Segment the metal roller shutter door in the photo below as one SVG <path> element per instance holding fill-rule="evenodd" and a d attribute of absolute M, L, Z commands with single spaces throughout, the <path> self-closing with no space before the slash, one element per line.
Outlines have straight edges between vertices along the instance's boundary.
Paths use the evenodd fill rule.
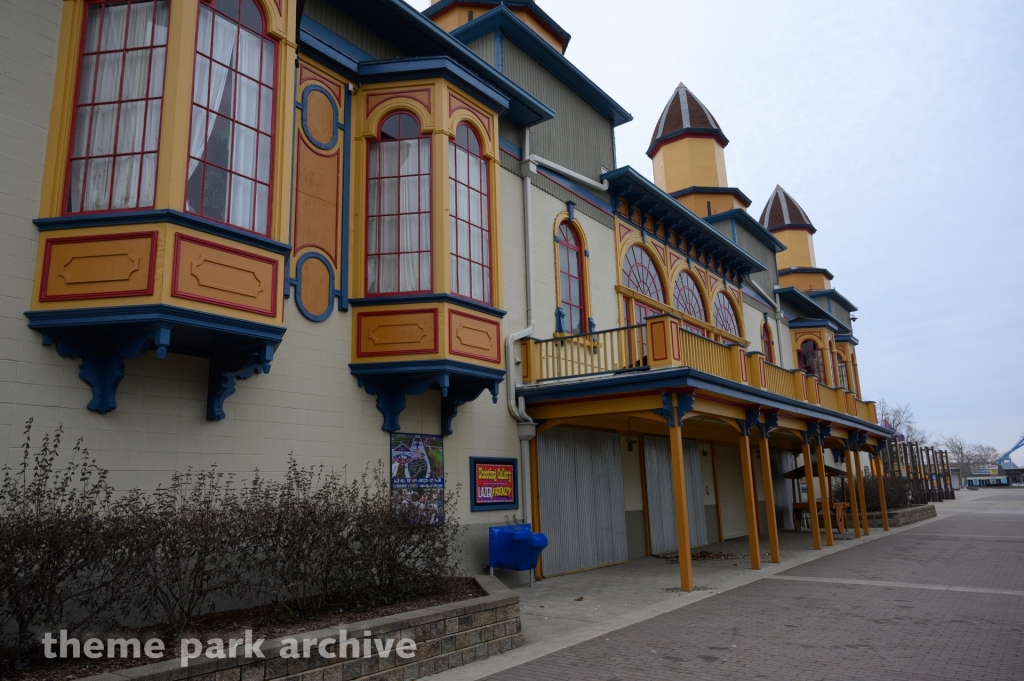
<path fill-rule="evenodd" d="M 644 452 L 648 509 L 652 554 L 678 550 L 678 539 L 676 531 L 674 497 L 669 438 L 653 436 L 644 436 Z M 684 465 L 691 547 L 708 544 L 704 509 L 699 444 L 693 440 L 684 440 Z"/>
<path fill-rule="evenodd" d="M 719 506 L 722 521 L 723 539 L 729 539 L 748 535 L 746 520 L 745 503 L 743 490 L 742 473 L 739 448 L 723 446 L 716 444 L 714 449 L 715 455 L 715 462 L 718 480 Z"/>
<path fill-rule="evenodd" d="M 628 556 L 626 533 L 620 440 L 618 434 L 566 428 L 554 428 L 538 435 L 538 464 L 541 530 L 548 536 L 549 544 L 542 554 L 544 575 L 552 575 L 627 560 Z"/>

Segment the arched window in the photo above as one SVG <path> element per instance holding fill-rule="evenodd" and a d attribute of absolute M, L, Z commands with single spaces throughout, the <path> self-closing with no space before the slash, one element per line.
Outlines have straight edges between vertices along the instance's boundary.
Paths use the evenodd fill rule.
<path fill-rule="evenodd" d="M 215 3 L 201 3 L 199 10 L 193 90 L 193 100 L 186 195 L 186 211 L 266 235 L 269 223 L 272 164 L 276 46 L 266 35 L 262 13 L 254 0 L 219 0 Z"/>
<path fill-rule="evenodd" d="M 766 359 L 770 364 L 775 362 L 772 338 L 770 329 L 767 323 L 763 323 L 761 329 L 761 339 L 762 351 Z"/>
<path fill-rule="evenodd" d="M 573 226 L 567 222 L 562 222 L 558 230 L 557 241 L 560 284 L 560 308 L 562 315 L 562 331 L 574 334 L 581 334 L 586 330 L 584 327 L 586 316 L 583 283 L 583 251 L 581 242 Z"/>
<path fill-rule="evenodd" d="M 665 302 L 662 284 L 655 265 L 645 250 L 637 245 L 633 245 L 626 253 L 623 261 L 622 272 L 622 279 L 623 285 L 630 289 L 662 303 Z"/>
<path fill-rule="evenodd" d="M 845 359 L 837 353 L 836 358 L 838 373 L 838 386 L 846 390 L 851 390 L 848 377 L 847 366 Z"/>
<path fill-rule="evenodd" d="M 375 295 L 431 291 L 431 168 L 430 137 L 422 135 L 419 121 L 409 113 L 394 113 L 382 122 L 377 141 L 369 143 L 366 279 L 366 295 Z"/>
<path fill-rule="evenodd" d="M 714 302 L 714 325 L 719 329 L 735 336 L 739 335 L 739 327 L 736 315 L 731 303 L 726 295 L 720 291 L 716 296 Z"/>
<path fill-rule="evenodd" d="M 451 259 L 451 291 L 455 294 L 489 304 L 491 300 L 491 256 L 487 162 L 482 156 L 480 143 L 476 134 L 468 124 L 463 123 L 458 126 L 455 140 L 449 144 Z"/>
<path fill-rule="evenodd" d="M 676 278 L 674 286 L 674 304 L 676 308 L 689 315 L 702 321 L 707 321 L 704 304 L 695 280 L 688 273 L 682 272 Z"/>
<path fill-rule="evenodd" d="M 65 213 L 150 207 L 154 200 L 168 28 L 168 0 L 134 0 L 130 2 L 102 0 L 88 4 L 80 55 L 79 78 L 70 148 Z"/>
<path fill-rule="evenodd" d="M 800 348 L 798 355 L 798 360 L 800 369 L 809 374 L 816 376 L 820 382 L 825 382 L 825 374 L 823 358 L 821 351 L 813 340 L 807 339 L 802 342 Z"/>

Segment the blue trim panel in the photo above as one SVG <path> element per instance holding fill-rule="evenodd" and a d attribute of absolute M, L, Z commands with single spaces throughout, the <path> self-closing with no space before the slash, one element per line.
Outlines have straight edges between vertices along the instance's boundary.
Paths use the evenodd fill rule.
<path fill-rule="evenodd" d="M 670 195 L 676 198 L 696 193 L 723 194 L 733 195 L 738 198 L 748 207 L 751 205 L 751 201 L 742 191 L 737 188 L 725 187 L 702 187 L 694 186 L 685 189 L 670 193 Z"/>
<path fill-rule="evenodd" d="M 50 218 L 40 218 L 33 221 L 40 232 L 47 231 L 93 227 L 133 225 L 166 222 L 224 238 L 282 255 L 289 254 L 290 245 L 249 232 L 197 216 L 172 210 L 154 210 L 132 211 L 82 215 L 65 216 Z"/>
<path fill-rule="evenodd" d="M 518 161 L 522 161 L 523 153 L 522 149 L 508 140 L 502 137 L 499 137 L 499 144 L 500 150 L 512 156 Z"/>
<path fill-rule="evenodd" d="M 775 293 L 784 301 L 792 305 L 812 319 L 822 319 L 839 330 L 848 333 L 853 333 L 851 328 L 814 301 L 805 293 L 794 287 L 776 288 Z"/>
<path fill-rule="evenodd" d="M 740 223 L 750 234 L 777 253 L 781 252 L 787 249 L 785 245 L 779 240 L 748 213 L 744 210 L 738 209 L 735 209 L 707 217 L 705 220 L 710 223 L 714 223 L 727 219 L 734 220 Z"/>
<path fill-rule="evenodd" d="M 306 86 L 301 97 L 301 103 L 297 104 L 297 108 L 301 111 L 301 126 L 308 140 L 318 148 L 325 151 L 330 150 L 337 142 L 340 130 L 344 130 L 346 126 L 339 121 L 339 107 L 332 93 L 320 84 L 314 83 Z M 311 92 L 320 92 L 327 98 L 332 107 L 332 137 L 326 142 L 322 142 L 315 137 L 308 128 L 308 98 Z"/>
<path fill-rule="evenodd" d="M 347 311 L 349 307 L 349 290 L 348 286 L 349 264 L 349 250 L 351 175 L 352 119 L 352 93 L 346 86 L 345 95 L 344 113 L 345 119 L 345 134 L 343 156 L 343 170 L 342 220 L 341 231 L 341 260 L 338 303 L 340 311 Z"/>
<path fill-rule="evenodd" d="M 488 305 L 449 294 L 431 294 L 354 298 L 348 301 L 352 307 L 381 306 L 429 303 L 448 303 L 500 318 L 504 317 L 508 312 Z"/>
<path fill-rule="evenodd" d="M 301 314 L 311 321 L 322 322 L 331 316 L 335 306 L 334 298 L 340 298 L 342 292 L 335 290 L 335 269 L 333 265 L 322 253 L 310 251 L 303 254 L 296 263 L 296 277 L 288 282 L 289 286 L 294 285 L 296 289 L 295 302 Z M 327 269 L 329 277 L 328 286 L 330 293 L 330 300 L 325 310 L 320 314 L 314 314 L 306 309 L 302 300 L 303 270 L 304 263 L 311 258 L 320 261 Z"/>
<path fill-rule="evenodd" d="M 527 10 L 547 28 L 557 35 L 567 44 L 571 39 L 571 35 L 540 8 L 534 0 L 476 0 L 473 4 L 494 6 L 503 5 L 513 7 L 521 7 Z M 423 16 L 431 17 L 454 4 L 460 0 L 440 0 L 422 11 Z"/>
<path fill-rule="evenodd" d="M 835 289 L 830 289 L 825 291 L 817 291 L 807 292 L 806 295 L 811 298 L 826 297 L 837 302 L 850 312 L 854 312 L 859 311 L 857 307 L 851 303 L 848 299 L 843 296 Z"/>
<path fill-rule="evenodd" d="M 687 367 L 639 371 L 566 383 L 517 385 L 517 393 L 523 396 L 528 404 L 645 391 L 668 390 L 690 387 L 739 400 L 754 401 L 763 406 L 780 409 L 812 419 L 829 421 L 844 426 L 866 430 L 875 435 L 886 436 L 887 432 L 878 425 L 802 402 L 763 391 Z"/>
<path fill-rule="evenodd" d="M 43 330 L 67 327 L 80 327 L 159 323 L 179 324 L 214 331 L 242 335 L 265 341 L 280 342 L 287 328 L 274 326 L 188 309 L 164 305 L 140 305 L 106 308 L 86 308 L 59 310 L 25 311 L 25 315 L 29 320 L 29 328 Z"/>
<path fill-rule="evenodd" d="M 509 97 L 460 65 L 449 57 L 424 57 L 408 59 L 366 62 L 360 64 L 359 69 L 360 81 L 364 83 L 387 82 L 397 80 L 409 80 L 432 77 L 442 77 L 449 81 L 464 87 L 485 104 L 500 115 L 508 111 L 510 102 Z"/>
<path fill-rule="evenodd" d="M 558 172 L 547 168 L 538 166 L 537 173 L 558 184 L 572 193 L 596 207 L 609 215 L 613 215 L 612 204 L 602 199 L 574 181 Z"/>

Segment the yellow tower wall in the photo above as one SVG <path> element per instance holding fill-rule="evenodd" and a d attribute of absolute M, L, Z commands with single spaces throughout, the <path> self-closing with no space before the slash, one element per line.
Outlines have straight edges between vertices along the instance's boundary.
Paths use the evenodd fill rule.
<path fill-rule="evenodd" d="M 786 229 L 773 233 L 788 249 L 776 255 L 779 270 L 787 269 L 793 267 L 817 267 L 813 242 L 813 235 L 805 229 Z"/>
<path fill-rule="evenodd" d="M 691 187 L 728 187 L 724 150 L 717 140 L 707 137 L 683 137 L 662 146 L 654 156 L 654 179 L 657 186 L 670 193 Z M 706 213 L 706 205 L 704 211 L 697 211 L 699 215 Z"/>

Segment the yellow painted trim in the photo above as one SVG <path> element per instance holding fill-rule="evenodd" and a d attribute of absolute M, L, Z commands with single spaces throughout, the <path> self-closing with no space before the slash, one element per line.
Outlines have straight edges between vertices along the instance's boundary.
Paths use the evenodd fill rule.
<path fill-rule="evenodd" d="M 581 322 L 584 326 L 584 332 L 589 331 L 588 324 L 588 319 L 594 318 L 594 311 L 591 293 L 591 283 L 589 263 L 590 258 L 583 254 L 589 251 L 587 237 L 582 224 L 578 219 L 570 221 L 568 211 L 562 211 L 556 215 L 553 224 L 553 248 L 554 266 L 555 300 L 556 306 L 560 307 L 562 299 L 560 268 L 559 244 L 557 240 L 560 226 L 564 223 L 568 223 L 572 226 L 581 242 L 581 281 L 585 318 Z"/>
<path fill-rule="evenodd" d="M 191 129 L 191 109 L 195 55 L 195 38 L 198 21 L 199 0 L 184 0 L 170 3 L 168 46 L 165 77 L 155 202 L 156 207 L 184 211 Z"/>

